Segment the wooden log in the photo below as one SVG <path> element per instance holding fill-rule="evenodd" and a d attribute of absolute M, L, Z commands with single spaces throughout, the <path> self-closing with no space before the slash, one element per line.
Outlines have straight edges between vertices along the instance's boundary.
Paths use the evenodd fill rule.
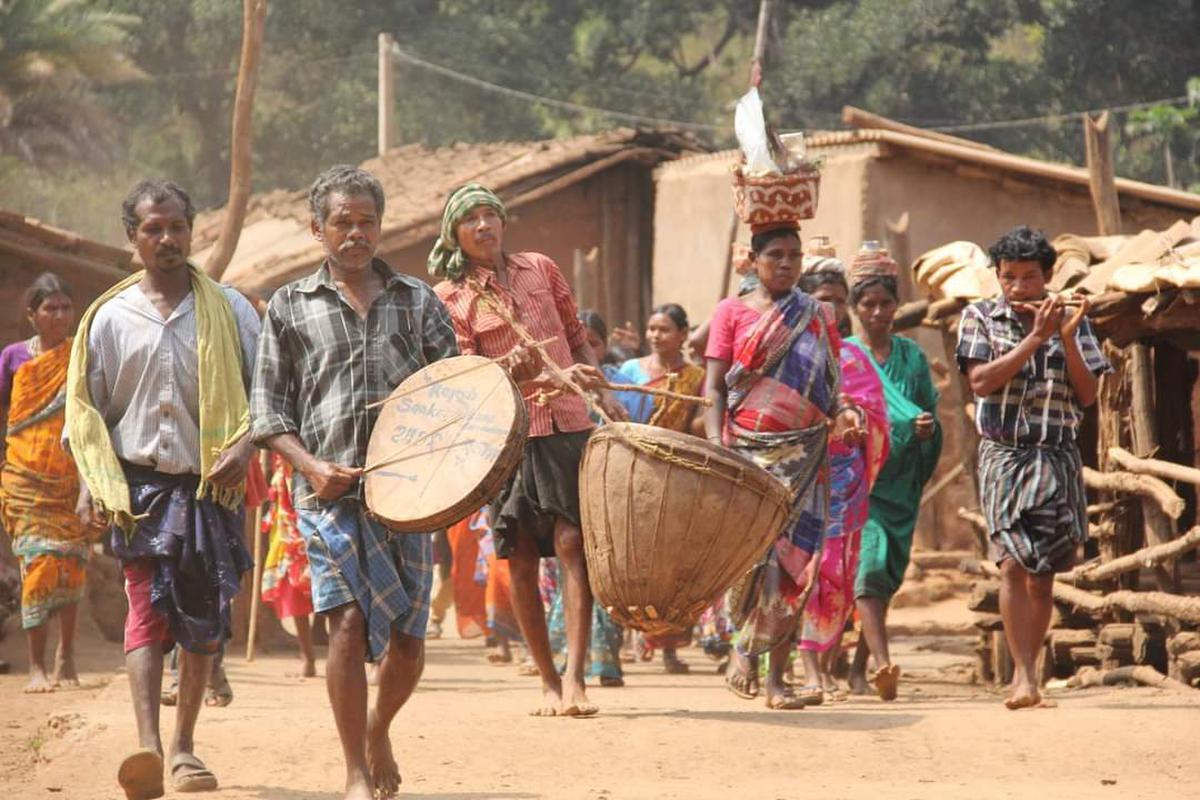
<path fill-rule="evenodd" d="M 971 591 L 967 605 L 969 610 L 979 613 L 1000 614 L 999 599 L 1000 585 L 998 581 L 976 581 L 971 584 Z"/>
<path fill-rule="evenodd" d="M 1101 661 L 1098 651 L 1098 645 L 1085 645 L 1072 648 L 1069 653 L 1071 661 L 1071 667 L 1072 671 L 1077 671 L 1086 667 L 1098 667 Z"/>
<path fill-rule="evenodd" d="M 1101 643 L 1123 647 L 1131 649 L 1135 625 L 1131 623 L 1113 623 L 1102 626 L 1097 637 Z"/>
<path fill-rule="evenodd" d="M 1015 668 L 1014 662 L 1003 630 L 996 630 L 991 633 L 992 674 L 994 682 L 1001 685 L 1007 685 L 1012 681 Z"/>
<path fill-rule="evenodd" d="M 1200 651 L 1200 632 L 1194 631 L 1185 631 L 1176 634 L 1168 639 L 1166 647 L 1170 656 L 1174 657 L 1186 652 Z"/>
<path fill-rule="evenodd" d="M 1085 688 L 1101 686 L 1112 686 L 1131 682 L 1158 688 L 1191 693 L 1192 689 L 1182 682 L 1169 678 L 1151 667 L 1145 666 L 1128 666 L 1113 670 L 1106 671 L 1088 668 L 1082 669 L 1067 683 L 1072 688 Z"/>
<path fill-rule="evenodd" d="M 1181 537 L 1167 543 L 1145 547 L 1131 554 L 1117 558 L 1106 563 L 1092 564 L 1056 576 L 1058 580 L 1076 584 L 1093 584 L 1108 580 L 1126 572 L 1150 567 L 1168 560 L 1194 549 L 1200 548 L 1200 526 L 1197 526 Z"/>
<path fill-rule="evenodd" d="M 1200 597 L 1188 597 L 1161 592 L 1137 592 L 1122 590 L 1105 595 L 1100 600 L 1104 608 L 1117 608 L 1133 613 L 1143 613 L 1156 614 L 1192 624 L 1200 624 Z M 1063 585 L 1056 583 L 1056 589 Z"/>
<path fill-rule="evenodd" d="M 1098 234 L 1102 236 L 1112 236 L 1121 234 L 1121 218 L 1119 200 L 1115 177 L 1113 154 L 1109 133 L 1110 114 L 1106 110 L 1094 119 L 1086 112 L 1083 117 L 1085 148 L 1089 187 L 1096 217 Z"/>
<path fill-rule="evenodd" d="M 1163 625 L 1146 621 L 1138 620 L 1134 625 L 1134 630 L 1131 644 L 1134 663 L 1149 665 L 1161 671 L 1166 671 L 1169 667 L 1169 659 L 1166 644 L 1166 630 Z"/>
<path fill-rule="evenodd" d="M 991 146 L 975 141 L 905 124 L 847 104 L 842 110 L 842 122 L 854 128 L 888 130 L 970 148 L 995 151 Z"/>
<path fill-rule="evenodd" d="M 991 647 L 992 631 L 981 631 L 975 650 L 976 660 L 975 669 L 977 681 L 982 684 L 990 684 L 994 682 L 994 676 L 992 664 L 992 651 Z"/>
<path fill-rule="evenodd" d="M 961 475 L 965 468 L 964 462 L 959 462 L 944 474 L 932 485 L 925 489 L 919 502 L 919 506 L 924 506 L 940 493 L 944 489 L 951 484 Z M 968 406 L 973 411 L 973 406 Z"/>
<path fill-rule="evenodd" d="M 977 613 L 973 624 L 978 629 L 982 631 L 988 631 L 999 630 L 1003 628 L 1003 619 L 999 614 L 991 613 Z"/>
<path fill-rule="evenodd" d="M 1048 631 L 1047 638 L 1055 664 L 1072 665 L 1071 652 L 1074 648 L 1088 646 L 1096 646 L 1096 631 L 1085 629 L 1053 628 Z"/>
<path fill-rule="evenodd" d="M 1159 446 L 1157 428 L 1155 422 L 1154 379 L 1149 346 L 1141 341 L 1129 345 L 1129 378 L 1131 399 L 1130 416 L 1134 452 L 1143 457 L 1149 457 L 1157 451 Z M 1171 513 L 1165 506 L 1160 510 L 1143 497 L 1141 503 L 1146 543 L 1152 545 L 1164 544 L 1175 538 L 1176 532 L 1174 522 L 1180 515 Z M 1155 579 L 1160 590 L 1167 591 L 1178 591 L 1178 575 L 1172 563 L 1154 565 Z"/>
<path fill-rule="evenodd" d="M 1111 447 L 1108 452 L 1110 460 L 1126 471 L 1138 474 L 1150 475 L 1165 480 L 1182 482 L 1200 486 L 1200 469 L 1153 458 L 1140 458 L 1120 447 Z"/>
<path fill-rule="evenodd" d="M 1171 674 L 1175 679 L 1188 686 L 1200 686 L 1200 651 L 1189 651 L 1174 657 L 1171 663 Z"/>
<path fill-rule="evenodd" d="M 940 325 L 943 320 L 959 316 L 967 304 L 967 301 L 961 298 L 948 297 L 937 300 L 930 303 L 925 317 L 923 321 L 928 324 L 936 324 Z"/>
<path fill-rule="evenodd" d="M 1134 494 L 1153 500 L 1162 511 L 1173 520 L 1177 520 L 1184 512 L 1185 502 L 1169 486 L 1158 478 L 1126 472 L 1100 472 L 1085 466 L 1082 471 L 1086 486 L 1095 490 Z"/>
<path fill-rule="evenodd" d="M 958 569 L 964 560 L 975 558 L 975 554 L 970 551 L 958 550 L 950 551 L 914 551 L 911 555 L 911 563 L 915 564 L 924 570 L 933 569 Z"/>

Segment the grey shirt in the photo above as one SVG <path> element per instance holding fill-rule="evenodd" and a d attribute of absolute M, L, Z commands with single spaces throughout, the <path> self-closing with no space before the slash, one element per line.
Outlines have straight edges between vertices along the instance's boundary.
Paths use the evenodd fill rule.
<path fill-rule="evenodd" d="M 106 422 L 116 455 L 123 460 L 170 474 L 200 474 L 199 394 L 195 304 L 194 293 L 188 293 L 165 321 L 138 285 L 130 286 L 100 308 L 93 319 L 88 338 L 88 383 L 92 402 Z M 236 317 L 243 358 L 242 369 L 244 382 L 249 387 L 256 355 L 261 323 L 252 305 L 236 289 L 221 287 Z"/>

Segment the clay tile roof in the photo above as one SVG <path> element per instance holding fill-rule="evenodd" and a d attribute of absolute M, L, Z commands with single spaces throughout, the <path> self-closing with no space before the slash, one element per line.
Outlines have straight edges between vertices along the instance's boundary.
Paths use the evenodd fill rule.
<path fill-rule="evenodd" d="M 113 281 L 123 279 L 129 274 L 132 255 L 130 251 L 90 240 L 71 232 L 54 227 L 18 213 L 0 210 L 0 252 L 9 254 L 40 268 L 58 272 L 68 279 L 75 277 L 99 277 Z"/>
<path fill-rule="evenodd" d="M 361 164 L 382 182 L 387 200 L 380 250 L 391 251 L 436 234 L 446 196 L 461 184 L 477 181 L 489 186 L 512 206 L 528 202 L 555 188 L 562 188 L 618 162 L 634 159 L 653 164 L 703 149 L 692 137 L 681 133 L 620 128 L 599 133 L 554 140 L 453 145 L 434 149 L 417 144 L 401 146 Z M 252 196 L 238 249 L 223 279 L 246 291 L 264 293 L 315 268 L 323 254 L 308 232 L 307 190 L 273 192 Z M 202 213 L 196 220 L 193 246 L 198 263 L 203 263 L 220 228 L 220 211 Z"/>

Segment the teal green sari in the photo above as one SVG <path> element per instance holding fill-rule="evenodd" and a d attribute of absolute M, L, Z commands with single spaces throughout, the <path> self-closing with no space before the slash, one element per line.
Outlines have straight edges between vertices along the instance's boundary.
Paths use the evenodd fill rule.
<path fill-rule="evenodd" d="M 935 470 L 942 447 L 942 430 L 936 419 L 938 397 L 925 355 L 913 340 L 892 335 L 892 351 L 883 365 L 870 358 L 881 380 L 888 409 L 891 437 L 890 455 L 878 476 L 871 493 L 869 519 L 863 530 L 859 564 L 855 584 L 855 598 L 874 597 L 889 601 L 901 585 L 908 563 L 923 489 Z M 926 440 L 917 439 L 915 428 L 915 419 L 925 411 L 935 415 L 935 434 Z M 870 347 L 856 336 L 848 339 L 870 354 Z"/>

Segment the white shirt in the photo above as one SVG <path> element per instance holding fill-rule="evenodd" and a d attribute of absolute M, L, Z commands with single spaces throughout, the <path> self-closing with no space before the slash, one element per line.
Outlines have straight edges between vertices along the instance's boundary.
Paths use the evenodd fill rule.
<path fill-rule="evenodd" d="M 89 358 L 88 381 L 92 402 L 106 422 L 118 458 L 168 474 L 200 474 L 199 387 L 194 293 L 189 293 L 165 320 L 136 283 L 100 307 L 93 319 L 88 338 Z M 235 289 L 221 286 L 236 318 L 243 357 L 243 380 L 249 388 L 261 325 L 258 315 L 249 302 Z"/>

